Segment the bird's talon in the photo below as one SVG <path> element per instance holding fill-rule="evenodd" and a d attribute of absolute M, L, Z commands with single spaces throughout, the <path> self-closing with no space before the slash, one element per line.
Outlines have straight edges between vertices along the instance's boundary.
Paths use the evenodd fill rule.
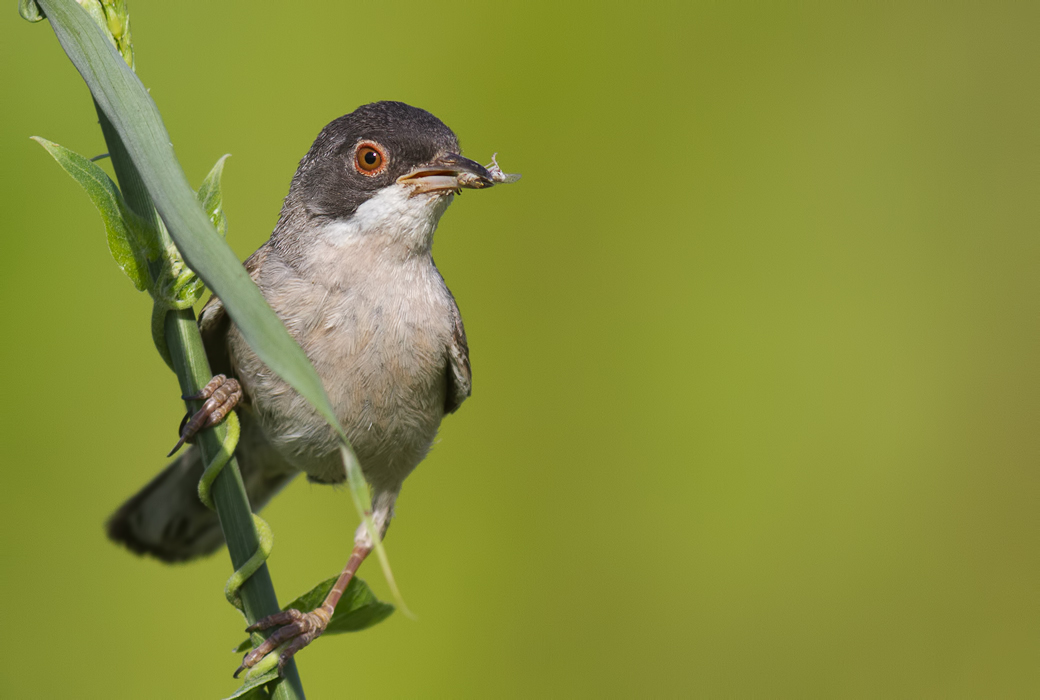
<path fill-rule="evenodd" d="M 246 628 L 246 632 L 250 633 L 264 630 L 274 626 L 287 625 L 301 620 L 305 614 L 295 609 L 290 609 L 270 615 L 260 620 Z"/>
<path fill-rule="evenodd" d="M 244 670 L 253 668 L 278 647 L 285 645 L 278 657 L 279 673 L 292 656 L 322 634 L 327 626 L 331 615 L 323 607 L 309 613 L 305 613 L 292 609 L 274 614 L 260 620 L 247 628 L 247 632 L 255 632 L 275 627 L 279 627 L 270 636 L 245 656 L 240 667 L 235 671 L 235 677 Z"/>
<path fill-rule="evenodd" d="M 196 394 L 182 395 L 182 400 L 206 400 L 213 396 L 216 391 L 223 385 L 229 381 L 226 376 L 222 374 L 217 374 L 200 390 Z M 229 380 L 233 382 L 236 380 Z"/>
<path fill-rule="evenodd" d="M 180 438 L 168 456 L 176 452 L 183 444 L 192 440 L 197 433 L 220 423 L 242 398 L 242 390 L 237 380 L 228 378 L 221 374 L 215 376 L 202 390 L 195 394 L 181 397 L 185 400 L 205 400 L 203 405 L 194 415 L 186 415 L 179 428 Z"/>

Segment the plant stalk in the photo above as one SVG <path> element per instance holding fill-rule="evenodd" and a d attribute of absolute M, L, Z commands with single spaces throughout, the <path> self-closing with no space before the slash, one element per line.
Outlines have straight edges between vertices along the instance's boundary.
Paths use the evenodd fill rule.
<path fill-rule="evenodd" d="M 234 569 L 241 567 L 260 546 L 248 498 L 236 459 L 232 458 L 213 483 L 212 494 Z M 165 322 L 165 335 L 181 390 L 183 395 L 196 394 L 212 377 L 193 309 L 167 311 Z M 105 114 L 95 103 L 99 121 L 122 194 L 129 207 L 137 214 L 153 225 L 159 233 L 160 246 L 164 248 L 172 242 L 168 232 L 154 207 L 150 196 L 118 134 Z M 242 585 L 241 596 L 249 624 L 281 610 L 266 562 Z M 283 669 L 282 678 L 274 687 L 272 698 L 276 700 L 305 700 L 302 684 L 294 659 L 290 659 Z M 226 432 L 222 424 L 198 434 L 195 444 L 205 465 L 218 453 Z M 159 274 L 158 264 L 149 268 L 154 282 Z M 194 410 L 201 406 L 201 402 L 195 402 Z"/>
<path fill-rule="evenodd" d="M 212 488 L 214 501 L 233 565 L 236 570 L 260 547 L 247 494 L 236 461 L 233 457 L 216 479 Z M 212 376 L 193 310 L 188 309 L 167 311 L 164 322 L 165 336 L 182 393 L 186 395 L 196 393 Z M 99 121 L 123 197 L 132 210 L 154 226 L 159 233 L 161 247 L 165 248 L 172 240 L 155 207 L 152 198 L 115 127 L 109 117 L 95 100 Z M 240 593 L 249 624 L 280 610 L 268 569 L 265 563 L 244 583 Z M 290 660 L 284 667 L 281 679 L 273 686 L 272 697 L 278 700 L 305 700 L 302 684 L 294 660 Z M 219 451 L 226 431 L 222 425 L 200 433 L 196 439 L 196 448 L 201 451 L 203 463 L 209 463 Z M 66 8 L 44 1 L 45 9 L 53 22 Z M 151 264 L 150 271 L 153 282 L 159 278 L 159 264 Z"/>

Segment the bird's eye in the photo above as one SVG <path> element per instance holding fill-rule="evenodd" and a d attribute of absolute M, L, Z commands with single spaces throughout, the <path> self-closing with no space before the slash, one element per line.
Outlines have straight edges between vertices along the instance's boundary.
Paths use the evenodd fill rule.
<path fill-rule="evenodd" d="M 384 168 L 386 163 L 386 159 L 382 148 L 377 144 L 373 142 L 362 142 L 356 150 L 355 161 L 355 167 L 362 175 L 372 176 L 380 173 Z"/>

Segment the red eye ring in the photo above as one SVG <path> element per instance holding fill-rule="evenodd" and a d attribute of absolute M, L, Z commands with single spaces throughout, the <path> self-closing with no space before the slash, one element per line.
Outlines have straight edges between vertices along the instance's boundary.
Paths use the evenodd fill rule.
<path fill-rule="evenodd" d="M 362 141 L 356 147 L 353 161 L 355 169 L 361 174 L 367 176 L 374 176 L 383 172 L 387 165 L 388 159 L 382 146 L 374 141 Z"/>

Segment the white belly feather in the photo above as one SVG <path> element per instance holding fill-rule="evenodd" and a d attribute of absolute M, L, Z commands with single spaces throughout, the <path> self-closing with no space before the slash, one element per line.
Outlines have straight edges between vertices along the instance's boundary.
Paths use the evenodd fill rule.
<path fill-rule="evenodd" d="M 306 258 L 290 267 L 274 250 L 268 255 L 258 280 L 262 293 L 312 361 L 370 482 L 390 488 L 398 485 L 427 454 L 445 411 L 447 349 L 452 337 L 451 297 L 428 253 L 434 227 L 449 198 L 432 199 L 424 217 L 415 217 L 399 197 L 380 203 L 378 197 L 362 206 L 353 220 L 365 226 L 333 224 L 314 230 Z M 319 482 L 339 482 L 345 478 L 335 435 L 304 399 L 261 363 L 234 328 L 228 344 L 239 377 L 270 443 L 291 463 Z M 409 239 L 417 245 L 401 246 L 403 224 L 414 234 Z M 382 233 L 389 224 L 398 227 L 394 236 Z"/>

